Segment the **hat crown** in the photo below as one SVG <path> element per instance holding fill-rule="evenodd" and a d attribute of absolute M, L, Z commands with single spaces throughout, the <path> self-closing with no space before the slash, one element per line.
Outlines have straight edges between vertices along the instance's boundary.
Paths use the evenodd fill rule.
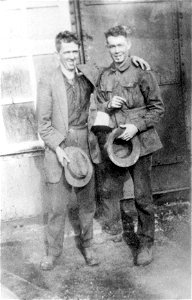
<path fill-rule="evenodd" d="M 86 177 L 86 176 L 88 172 L 88 166 L 86 158 L 81 152 L 75 151 L 72 154 L 71 152 L 70 162 L 68 166 L 69 169 L 72 174 L 78 178 L 82 178 Z"/>
<path fill-rule="evenodd" d="M 116 137 L 113 142 L 113 147 L 114 153 L 117 157 L 121 158 L 125 158 L 129 156 L 131 154 L 132 150 L 132 146 L 131 141 L 125 141 L 121 139 L 118 139 L 118 137 Z"/>
<path fill-rule="evenodd" d="M 97 132 L 97 130 L 111 131 L 114 126 L 113 122 L 110 117 L 109 114 L 106 113 L 101 111 L 97 111 L 96 116 L 96 117 L 92 126 L 92 129 L 90 129 L 94 132 Z"/>
<path fill-rule="evenodd" d="M 65 177 L 67 181 L 71 186 L 78 187 L 82 187 L 86 185 L 91 179 L 93 172 L 93 168 L 90 160 L 89 157 L 85 151 L 79 147 L 69 146 L 64 149 L 70 161 L 66 164 L 64 164 L 65 172 Z"/>

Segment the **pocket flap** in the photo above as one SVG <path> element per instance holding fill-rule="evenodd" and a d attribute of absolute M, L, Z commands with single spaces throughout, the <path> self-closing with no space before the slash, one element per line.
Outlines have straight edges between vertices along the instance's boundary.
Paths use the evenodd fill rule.
<path fill-rule="evenodd" d="M 136 82 L 134 82 L 128 78 L 123 78 L 121 81 L 121 85 L 127 88 L 134 88 L 136 86 Z"/>

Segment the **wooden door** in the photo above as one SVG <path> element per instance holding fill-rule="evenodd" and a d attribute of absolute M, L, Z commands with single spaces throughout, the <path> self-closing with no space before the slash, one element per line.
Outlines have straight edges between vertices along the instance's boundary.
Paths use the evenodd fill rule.
<path fill-rule="evenodd" d="M 132 46 L 132 54 L 142 57 L 149 62 L 155 73 L 159 83 L 164 101 L 166 110 L 164 118 L 157 128 L 164 146 L 163 149 L 154 154 L 153 161 L 153 189 L 156 193 L 183 189 L 188 188 L 188 172 L 186 158 L 187 151 L 184 96 L 183 91 L 181 56 L 181 35 L 179 6 L 177 1 L 161 1 L 143 0 L 139 1 L 135 0 L 128 1 L 90 0 L 81 0 L 75 2 L 76 12 L 76 16 L 79 21 L 78 31 L 82 38 L 83 43 L 82 56 L 85 62 L 91 61 L 96 63 L 101 66 L 106 66 L 110 64 L 111 60 L 106 47 L 104 32 L 111 27 L 120 24 L 129 26 L 133 29 Z M 130 188 L 128 188 L 127 195 L 131 196 Z"/>

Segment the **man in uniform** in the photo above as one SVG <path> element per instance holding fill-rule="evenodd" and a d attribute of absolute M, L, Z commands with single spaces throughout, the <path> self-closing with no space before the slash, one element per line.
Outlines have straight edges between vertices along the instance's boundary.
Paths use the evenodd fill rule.
<path fill-rule="evenodd" d="M 130 55 L 131 42 L 126 26 L 117 26 L 108 30 L 105 34 L 108 49 L 113 61 L 111 65 L 102 72 L 98 85 L 96 101 L 97 101 L 97 110 L 107 113 L 110 117 L 114 128 L 119 127 L 125 129 L 119 138 L 127 142 L 137 134 L 140 142 L 140 156 L 138 161 L 132 166 L 128 168 L 134 184 L 135 204 L 138 216 L 138 226 L 137 235 L 139 243 L 136 259 L 136 265 L 145 265 L 150 263 L 153 259 L 152 246 L 154 242 L 154 214 L 151 185 L 151 171 L 152 153 L 162 147 L 160 140 L 157 133 L 154 128 L 164 114 L 164 107 L 159 88 L 154 75 L 152 71 L 146 71 L 136 67 L 132 62 Z M 109 134 L 101 130 L 96 133 L 104 162 L 101 169 L 103 176 L 102 180 L 103 184 L 103 207 L 105 219 L 105 225 L 108 226 L 108 232 L 112 234 L 122 233 L 122 227 L 119 200 L 123 198 L 123 186 L 127 172 L 127 168 L 122 168 L 117 166 L 111 162 L 106 152 L 106 142 Z"/>

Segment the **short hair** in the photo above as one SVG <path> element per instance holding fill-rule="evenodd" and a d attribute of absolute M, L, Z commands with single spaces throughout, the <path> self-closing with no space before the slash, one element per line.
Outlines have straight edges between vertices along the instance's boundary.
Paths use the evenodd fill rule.
<path fill-rule="evenodd" d="M 58 33 L 56 37 L 55 38 L 55 42 L 56 50 L 59 52 L 61 48 L 61 43 L 63 42 L 68 43 L 73 42 L 77 44 L 79 46 L 81 45 L 80 41 L 75 33 L 71 32 L 66 30 L 67 31 L 65 31 Z"/>
<path fill-rule="evenodd" d="M 109 29 L 105 32 L 105 36 L 106 40 L 109 36 L 124 36 L 126 38 L 131 35 L 131 29 L 126 26 L 120 25 L 118 25 Z"/>

